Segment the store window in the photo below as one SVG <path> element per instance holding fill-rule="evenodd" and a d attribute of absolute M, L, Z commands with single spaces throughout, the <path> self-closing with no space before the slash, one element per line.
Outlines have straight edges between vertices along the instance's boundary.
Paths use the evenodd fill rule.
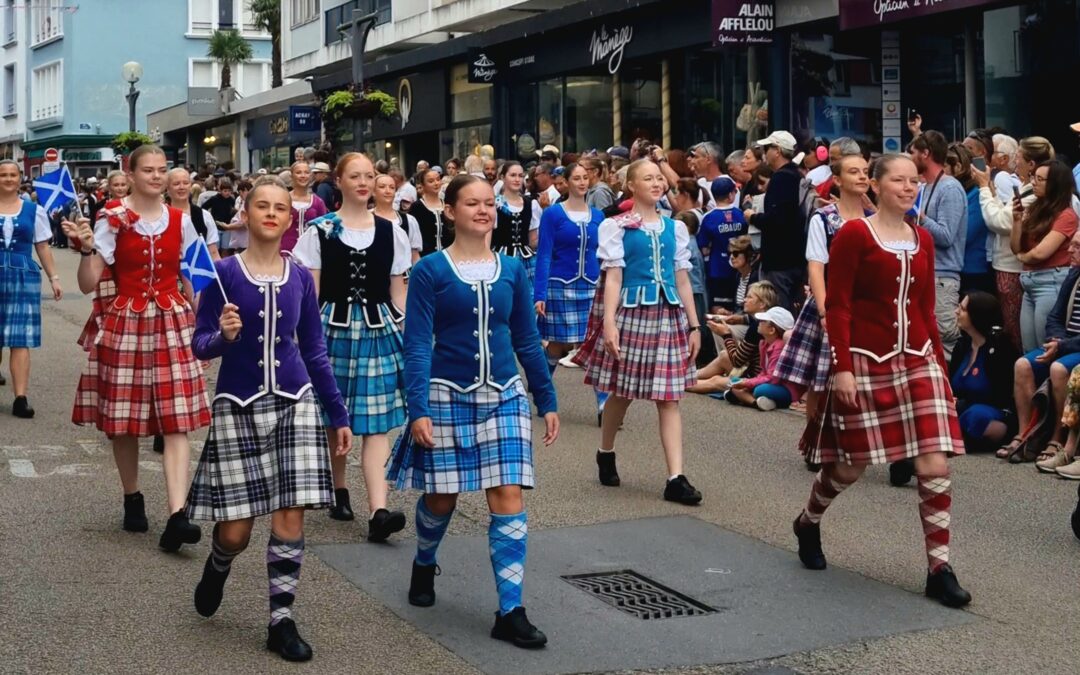
<path fill-rule="evenodd" d="M 451 157 L 462 159 L 470 154 L 477 154 L 481 146 L 492 144 L 492 130 L 491 119 L 493 107 L 493 87 L 489 84 L 468 82 L 468 64 L 458 64 L 451 69 L 450 91 L 451 101 L 451 124 L 453 128 L 442 131 L 438 138 L 440 161 L 444 162 Z"/>
<path fill-rule="evenodd" d="M 566 78 L 564 121 L 564 152 L 582 152 L 591 148 L 605 149 L 613 144 L 612 79 L 607 76 L 572 76 Z"/>
<path fill-rule="evenodd" d="M 663 144 L 662 127 L 661 68 L 660 62 L 655 61 L 638 65 L 624 65 L 620 75 L 621 80 L 622 144 L 628 146 L 637 138 L 646 138 L 657 144 Z"/>
<path fill-rule="evenodd" d="M 833 35 L 799 33 L 792 37 L 790 55 L 793 123 L 791 131 L 799 139 L 822 137 L 830 140 L 842 137 L 852 137 L 862 145 L 877 150 L 882 146 L 882 86 L 879 75 L 881 69 L 870 59 L 857 55 L 843 53 L 835 48 Z M 898 126 L 894 135 L 900 135 Z"/>
<path fill-rule="evenodd" d="M 563 108 L 564 90 L 562 77 L 539 82 L 537 88 L 538 119 L 537 126 L 537 150 L 548 144 L 554 145 L 561 149 L 563 145 L 562 131 L 563 127 Z"/>
<path fill-rule="evenodd" d="M 747 49 L 731 50 L 693 55 L 687 60 L 686 89 L 687 102 L 685 122 L 688 131 L 684 139 L 686 147 L 704 140 L 717 141 L 727 152 L 748 146 L 769 133 L 769 93 L 766 87 L 768 72 L 768 51 L 760 46 Z"/>

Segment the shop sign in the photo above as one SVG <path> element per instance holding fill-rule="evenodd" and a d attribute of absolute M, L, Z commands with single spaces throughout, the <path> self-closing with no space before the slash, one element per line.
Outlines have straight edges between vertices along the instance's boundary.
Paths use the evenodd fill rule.
<path fill-rule="evenodd" d="M 319 132 L 321 120 L 319 109 L 314 106 L 290 106 L 288 114 L 290 132 Z"/>
<path fill-rule="evenodd" d="M 866 27 L 922 17 L 939 13 L 990 4 L 998 0 L 840 0 L 840 26 L 842 30 Z"/>
<path fill-rule="evenodd" d="M 609 33 L 605 24 L 598 29 L 593 31 L 589 45 L 589 52 L 592 66 L 606 61 L 608 72 L 613 75 L 617 73 L 622 63 L 626 49 L 633 39 L 634 29 L 632 25 L 622 25 Z"/>
<path fill-rule="evenodd" d="M 776 18 L 776 28 L 783 28 L 803 24 L 838 16 L 839 8 L 839 0 L 775 0 Z"/>
<path fill-rule="evenodd" d="M 440 130 L 446 127 L 448 95 L 445 70 L 409 74 L 393 80 L 373 83 L 374 87 L 395 96 L 398 108 L 398 114 L 389 120 L 378 117 L 372 120 L 372 131 L 374 139 L 390 138 L 409 134 Z"/>
<path fill-rule="evenodd" d="M 712 0 L 713 46 L 733 45 L 738 46 L 757 44 L 771 44 L 773 40 L 772 34 L 775 24 L 775 8 L 773 0 Z"/>
<path fill-rule="evenodd" d="M 101 148 L 89 150 L 69 150 L 65 149 L 62 154 L 63 160 L 67 162 L 113 162 L 115 158 L 115 154 L 111 148 Z"/>
<path fill-rule="evenodd" d="M 187 114 L 190 116 L 216 116 L 221 114 L 219 102 L 219 93 L 217 88 L 211 87 L 189 87 L 187 98 Z"/>
<path fill-rule="evenodd" d="M 496 62 L 489 56 L 485 50 L 477 49 L 469 50 L 468 59 L 468 82 L 475 84 L 485 84 L 492 83 L 496 77 L 499 71 Z"/>

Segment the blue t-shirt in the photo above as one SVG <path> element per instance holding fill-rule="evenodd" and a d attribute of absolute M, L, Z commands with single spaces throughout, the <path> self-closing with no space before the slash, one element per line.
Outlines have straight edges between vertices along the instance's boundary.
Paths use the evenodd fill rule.
<path fill-rule="evenodd" d="M 734 238 L 748 233 L 748 225 L 741 210 L 733 205 L 715 208 L 704 216 L 697 237 L 697 242 L 700 248 L 709 248 L 710 252 L 706 274 L 709 279 L 733 279 L 737 273 L 729 262 L 728 244 Z"/>
<path fill-rule="evenodd" d="M 962 272 L 966 274 L 978 274 L 990 272 L 990 267 L 986 253 L 986 243 L 988 232 L 981 208 L 978 187 L 973 187 L 967 194 L 967 216 L 964 260 Z"/>

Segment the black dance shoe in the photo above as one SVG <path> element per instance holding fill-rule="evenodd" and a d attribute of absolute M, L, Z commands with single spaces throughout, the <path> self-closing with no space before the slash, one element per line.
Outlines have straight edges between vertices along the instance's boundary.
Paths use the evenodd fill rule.
<path fill-rule="evenodd" d="M 399 511 L 389 511 L 384 508 L 376 510 L 369 522 L 369 526 L 368 541 L 378 543 L 385 542 L 390 535 L 403 530 L 406 524 L 406 518 L 403 512 Z"/>
<path fill-rule="evenodd" d="M 212 557 L 208 556 L 204 568 L 202 577 L 194 592 L 194 605 L 199 615 L 208 618 L 214 615 L 220 606 L 223 596 L 223 589 L 232 567 L 221 572 L 215 569 L 212 562 Z"/>
<path fill-rule="evenodd" d="M 164 454 L 165 444 L 163 435 L 155 435 L 153 441 L 152 449 L 154 453 L 160 454 Z"/>
<path fill-rule="evenodd" d="M 820 531 L 820 524 L 806 524 L 802 522 L 802 513 L 793 522 L 793 529 L 798 541 L 798 556 L 803 565 L 808 569 L 818 571 L 827 569 L 827 561 L 822 549 Z"/>
<path fill-rule="evenodd" d="M 615 452 L 598 452 L 596 454 L 596 461 L 598 466 L 600 483 L 605 486 L 615 487 L 620 486 L 621 482 L 616 466 L 616 457 Z"/>
<path fill-rule="evenodd" d="M 172 553 L 178 551 L 183 544 L 195 544 L 201 539 L 201 529 L 189 521 L 182 509 L 171 515 L 159 540 L 159 548 L 166 552 Z"/>
<path fill-rule="evenodd" d="M 12 412 L 15 417 L 25 419 L 31 419 L 35 416 L 35 411 L 29 404 L 26 396 L 18 396 L 14 398 Z"/>
<path fill-rule="evenodd" d="M 329 514 L 332 519 L 340 521 L 351 521 L 355 519 L 355 515 L 351 507 L 349 491 L 347 488 L 339 488 L 335 490 L 335 503 L 329 510 Z"/>
<path fill-rule="evenodd" d="M 267 649 L 276 653 L 287 661 L 298 662 L 311 660 L 313 653 L 310 645 L 300 637 L 295 622 L 291 619 L 285 619 L 268 627 Z"/>
<path fill-rule="evenodd" d="M 946 564 L 939 567 L 937 571 L 927 576 L 925 595 L 938 601 L 945 606 L 953 608 L 960 608 L 971 602 L 972 598 L 971 594 L 960 586 L 955 574 L 950 565 Z"/>
<path fill-rule="evenodd" d="M 521 648 L 532 649 L 543 647 L 548 642 L 545 634 L 534 626 L 527 618 L 525 608 L 520 606 L 505 615 L 496 612 L 496 620 L 491 632 L 492 638 L 509 642 Z"/>
<path fill-rule="evenodd" d="M 1074 535 L 1080 540 L 1080 501 L 1079 501 L 1071 516 L 1071 525 Z M 1078 486 L 1078 499 L 1080 499 L 1080 486 Z"/>
<path fill-rule="evenodd" d="M 412 573 L 408 595 L 409 604 L 420 607 L 429 607 L 434 605 L 436 597 L 434 586 L 434 577 L 441 574 L 441 569 L 436 565 L 420 565 L 414 559 L 412 567 Z"/>
<path fill-rule="evenodd" d="M 136 493 L 124 495 L 124 515 L 122 529 L 129 532 L 137 532 L 139 533 L 148 531 L 148 522 L 145 511 L 145 507 L 143 495 L 139 492 L 134 492 Z"/>
<path fill-rule="evenodd" d="M 0 374 L 0 386 L 6 385 L 7 381 L 3 374 L 1 372 Z"/>
<path fill-rule="evenodd" d="M 702 493 L 692 486 L 684 475 L 680 475 L 671 480 L 667 481 L 663 495 L 664 500 L 679 503 L 686 505 L 696 505 L 702 501 Z"/>
<path fill-rule="evenodd" d="M 905 459 L 889 464 L 889 483 L 895 487 L 901 487 L 907 485 L 915 474 L 915 467 L 913 459 Z"/>

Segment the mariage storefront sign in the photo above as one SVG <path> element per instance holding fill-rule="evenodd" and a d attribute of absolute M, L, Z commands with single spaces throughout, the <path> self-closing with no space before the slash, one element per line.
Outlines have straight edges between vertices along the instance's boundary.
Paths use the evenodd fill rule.
<path fill-rule="evenodd" d="M 840 0 L 840 25 L 843 30 L 873 26 L 922 17 L 939 13 L 991 4 L 998 0 Z"/>

